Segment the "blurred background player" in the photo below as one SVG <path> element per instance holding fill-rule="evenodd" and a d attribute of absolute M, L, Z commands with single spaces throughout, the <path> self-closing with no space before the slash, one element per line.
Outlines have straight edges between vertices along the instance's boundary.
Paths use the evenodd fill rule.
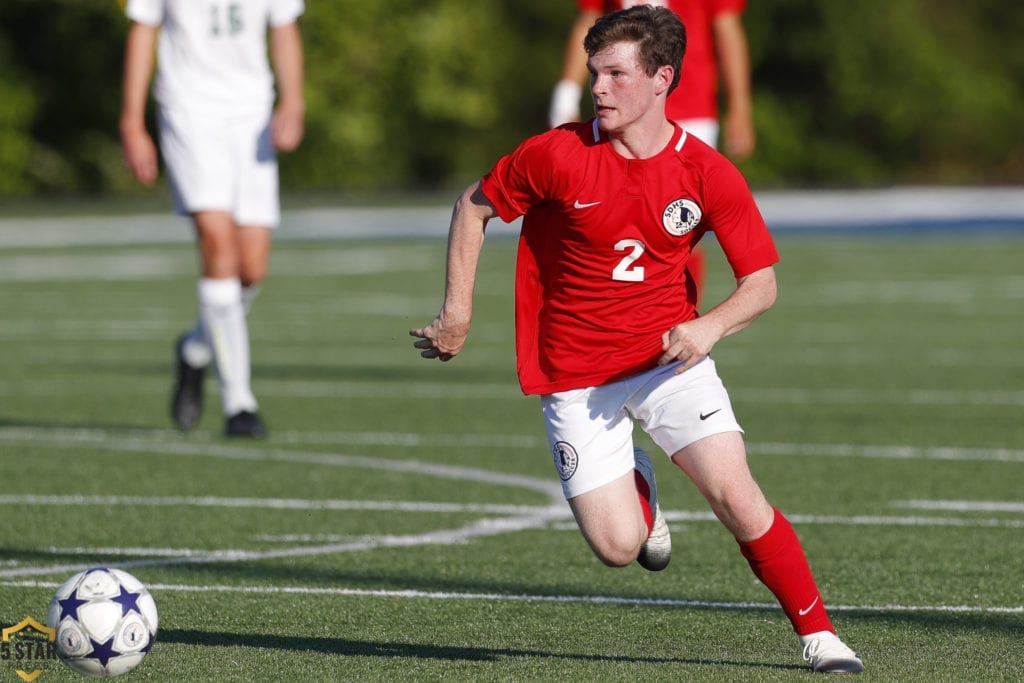
<path fill-rule="evenodd" d="M 126 40 L 120 132 L 127 166 L 138 181 L 150 186 L 158 177 L 158 155 L 145 125 L 145 109 L 158 41 L 157 73 L 152 90 L 157 104 L 160 149 L 168 172 L 175 211 L 190 216 L 196 231 L 201 270 L 198 286 L 198 319 L 194 327 L 179 337 L 176 348 L 177 374 L 170 412 L 181 430 L 194 429 L 202 413 L 204 369 L 213 362 L 219 381 L 228 436 L 263 437 L 266 433 L 250 383 L 250 347 L 246 314 L 268 269 L 272 232 L 280 220 L 276 151 L 292 151 L 300 144 L 304 133 L 303 50 L 297 19 L 304 11 L 304 0 L 248 0 L 244 2 L 197 2 L 193 0 L 127 0 L 126 12 L 132 23 Z M 266 46 L 270 35 L 270 60 Z"/>
<path fill-rule="evenodd" d="M 560 79 L 553 89 L 549 112 L 549 125 L 553 127 L 580 119 L 581 84 L 587 79 L 587 57 L 583 47 L 583 38 L 598 18 L 611 12 L 642 4 L 669 8 L 679 16 L 686 29 L 687 47 L 679 85 L 669 97 L 666 109 L 667 117 L 711 146 L 717 147 L 720 128 L 718 98 L 720 80 L 726 105 L 721 125 L 724 151 L 735 161 L 742 161 L 753 153 L 756 140 L 752 113 L 750 63 L 745 30 L 742 23 L 742 13 L 746 8 L 747 0 L 576 0 L 579 12 L 568 33 Z M 692 256 L 688 268 L 700 291 L 703 285 L 704 269 L 703 249 L 698 249 Z"/>

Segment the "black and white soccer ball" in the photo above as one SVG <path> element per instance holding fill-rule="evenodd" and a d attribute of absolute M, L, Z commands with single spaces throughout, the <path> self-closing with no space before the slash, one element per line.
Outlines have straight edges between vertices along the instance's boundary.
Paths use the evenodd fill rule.
<path fill-rule="evenodd" d="M 158 615 L 155 603 L 149 591 L 137 578 L 122 570 L 110 568 L 92 568 L 74 575 L 58 588 L 50 603 L 47 620 L 49 627 L 56 629 L 56 650 L 59 658 L 77 672 L 94 677 L 107 678 L 127 673 L 139 665 L 154 645 L 158 624 Z"/>

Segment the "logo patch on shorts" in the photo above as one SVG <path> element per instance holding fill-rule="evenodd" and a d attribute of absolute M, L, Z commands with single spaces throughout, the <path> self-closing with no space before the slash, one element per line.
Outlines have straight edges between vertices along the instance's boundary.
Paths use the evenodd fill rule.
<path fill-rule="evenodd" d="M 700 222 L 702 218 L 702 210 L 693 200 L 681 198 L 673 201 L 665 207 L 662 218 L 663 226 L 671 235 L 682 236 L 693 230 Z"/>
<path fill-rule="evenodd" d="M 552 445 L 552 453 L 555 466 L 562 481 L 568 481 L 575 473 L 577 469 L 579 460 L 578 454 L 572 445 L 567 442 L 559 441 Z"/>

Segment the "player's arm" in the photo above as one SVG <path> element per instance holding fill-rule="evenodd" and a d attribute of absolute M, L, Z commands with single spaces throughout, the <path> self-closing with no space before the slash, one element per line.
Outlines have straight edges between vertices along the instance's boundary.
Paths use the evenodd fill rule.
<path fill-rule="evenodd" d="M 700 317 L 676 326 L 662 336 L 663 352 L 658 364 L 663 365 L 677 360 L 682 361 L 682 366 L 677 370 L 677 374 L 688 369 L 707 356 L 718 341 L 745 328 L 774 304 L 777 293 L 776 276 L 772 265 L 737 279 L 737 287 L 725 300 Z"/>
<path fill-rule="evenodd" d="M 410 330 L 410 335 L 419 338 L 414 344 L 424 358 L 448 361 L 460 352 L 469 333 L 473 309 L 473 294 L 479 257 L 483 246 L 487 221 L 496 215 L 495 207 L 480 189 L 482 184 L 478 181 L 466 189 L 455 204 L 450 226 L 448 244 L 445 293 L 442 307 L 436 318 L 427 327 Z"/>
<path fill-rule="evenodd" d="M 583 41 L 589 29 L 601 15 L 597 12 L 589 10 L 581 10 L 571 27 L 566 40 L 562 69 L 559 80 L 556 84 L 552 94 L 549 112 L 549 124 L 552 128 L 567 122 L 580 120 L 580 100 L 582 93 L 581 85 L 588 77 L 586 53 L 583 48 Z"/>
<path fill-rule="evenodd" d="M 155 60 L 154 53 L 158 27 L 134 22 L 128 30 L 125 49 L 122 90 L 122 105 L 119 120 L 119 129 L 126 165 L 134 177 L 143 184 L 150 185 L 156 180 L 158 173 L 158 157 L 155 144 L 146 129 L 145 116 L 150 81 Z"/>
<path fill-rule="evenodd" d="M 736 160 L 745 159 L 753 153 L 756 141 L 753 119 L 751 88 L 751 71 L 748 45 L 741 15 L 735 12 L 717 15 L 712 22 L 713 36 L 726 103 L 726 109 L 723 120 L 723 136 L 724 148 L 728 155 Z"/>
<path fill-rule="evenodd" d="M 271 28 L 271 59 L 276 78 L 278 98 L 272 122 L 272 135 L 275 148 L 285 152 L 294 150 L 301 143 L 304 133 L 305 102 L 303 89 L 304 85 L 304 61 L 301 33 L 296 21 Z"/>

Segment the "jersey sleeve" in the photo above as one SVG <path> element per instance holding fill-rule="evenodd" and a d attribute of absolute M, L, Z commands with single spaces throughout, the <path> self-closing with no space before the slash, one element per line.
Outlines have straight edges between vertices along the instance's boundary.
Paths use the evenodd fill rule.
<path fill-rule="evenodd" d="M 710 208 L 710 228 L 714 233 L 737 279 L 773 265 L 779 261 L 779 256 L 772 237 L 748 186 L 739 171 L 732 164 L 724 161 L 715 170 L 707 185 L 709 189 L 708 204 Z"/>
<path fill-rule="evenodd" d="M 494 206 L 500 218 L 506 222 L 510 222 L 522 216 L 531 208 L 545 202 L 552 175 L 552 169 L 544 142 L 554 131 L 529 138 L 518 146 L 513 152 L 499 159 L 495 166 L 482 179 L 481 189 Z"/>
<path fill-rule="evenodd" d="M 291 23 L 304 13 L 304 0 L 275 0 L 270 6 L 269 22 L 270 26 L 274 27 L 286 25 Z"/>
<path fill-rule="evenodd" d="M 133 21 L 142 24 L 149 26 L 158 26 L 162 24 L 164 19 L 164 10 L 165 4 L 164 0 L 128 0 L 125 9 L 126 16 Z"/>

